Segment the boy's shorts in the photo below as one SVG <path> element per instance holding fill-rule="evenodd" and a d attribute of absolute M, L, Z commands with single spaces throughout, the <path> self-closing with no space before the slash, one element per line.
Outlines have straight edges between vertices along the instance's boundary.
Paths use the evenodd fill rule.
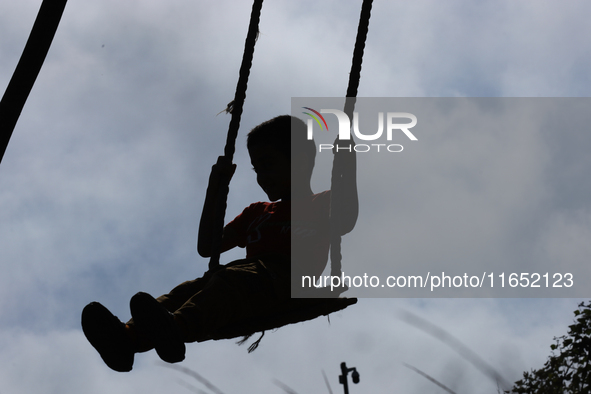
<path fill-rule="evenodd" d="M 281 255 L 267 255 L 254 258 L 238 260 L 223 266 L 213 273 L 206 273 L 204 277 L 182 283 L 167 294 L 156 298 L 166 309 L 175 314 L 182 324 L 186 342 L 202 341 L 210 338 L 210 334 L 221 328 L 248 318 L 266 315 L 276 306 L 290 299 L 290 257 Z"/>

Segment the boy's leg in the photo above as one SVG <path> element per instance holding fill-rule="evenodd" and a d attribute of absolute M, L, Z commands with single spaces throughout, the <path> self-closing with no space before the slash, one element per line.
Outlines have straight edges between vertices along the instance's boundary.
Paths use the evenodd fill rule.
<path fill-rule="evenodd" d="M 254 259 L 237 261 L 232 266 L 223 268 L 213 274 L 209 274 L 205 277 L 179 285 L 168 294 L 157 298 L 154 303 L 152 297 L 144 293 L 138 293 L 132 300 L 132 316 L 143 315 L 138 325 L 132 318 L 127 325 L 135 335 L 135 352 L 147 351 L 155 347 L 162 359 L 169 362 L 177 362 L 184 358 L 184 343 L 210 339 L 209 335 L 218 329 L 246 318 L 264 315 L 275 306 L 289 299 L 289 267 L 289 257 L 264 262 Z M 284 268 L 268 270 L 265 265 L 271 266 L 277 264 Z M 169 316 L 162 311 L 174 312 L 172 323 Z M 176 329 L 180 329 L 181 340 L 179 345 Z M 179 308 L 173 309 L 183 300 L 187 300 Z"/>
<path fill-rule="evenodd" d="M 203 289 L 188 300 L 184 305 L 174 312 L 175 317 L 182 329 L 185 342 L 191 342 L 209 339 L 209 335 L 218 329 L 247 318 L 261 316 L 280 303 L 289 298 L 289 279 L 284 280 L 287 291 L 282 293 L 277 291 L 278 284 L 282 282 L 274 277 L 272 272 L 268 271 L 260 261 L 251 259 L 223 269 L 215 273 Z"/>
<path fill-rule="evenodd" d="M 165 309 L 172 313 L 178 309 L 188 300 L 197 293 L 204 288 L 211 276 L 210 274 L 206 273 L 203 277 L 184 282 L 177 286 L 168 293 L 157 298 L 156 299 Z M 138 330 L 133 318 L 126 323 L 127 327 L 134 339 L 134 348 L 136 352 L 145 352 L 154 349 L 154 342 L 145 334 L 145 330 Z"/>
<path fill-rule="evenodd" d="M 175 321 L 174 315 L 170 312 L 160 303 L 150 295 L 146 293 L 140 292 L 133 296 L 130 302 L 130 308 L 135 323 L 134 328 L 137 333 L 147 339 L 153 346 L 162 360 L 171 363 L 175 363 L 184 360 L 185 354 L 185 347 L 182 334 L 180 328 Z"/>
<path fill-rule="evenodd" d="M 149 335 L 137 329 L 133 319 L 129 320 L 127 324 L 122 322 L 100 303 L 94 302 L 87 305 L 82 312 L 82 325 L 83 331 L 89 342 L 99 353 L 106 364 L 115 371 L 126 372 L 132 369 L 135 353 L 149 351 L 155 347 L 155 343 Z M 168 294 L 162 296 L 157 299 L 157 304 L 163 307 L 164 311 L 174 311 L 180 307 L 196 293 L 203 289 L 211 275 L 207 275 L 202 278 L 185 282 L 175 288 Z M 180 361 L 176 355 L 170 356 L 164 355 L 164 361 L 175 360 Z M 136 302 L 136 311 L 144 306 L 138 307 Z"/>
<path fill-rule="evenodd" d="M 206 273 L 203 277 L 184 282 L 172 289 L 169 293 L 156 298 L 159 303 L 170 312 L 174 312 L 180 308 L 193 296 L 204 288 L 211 277 L 212 274 Z"/>
<path fill-rule="evenodd" d="M 134 360 L 134 353 L 132 341 L 126 330 L 125 324 L 99 303 L 94 302 L 89 304 L 83 309 L 81 322 L 84 334 L 93 347 L 97 350 L 105 363 L 112 369 L 119 372 L 126 372 L 131 371 Z"/>

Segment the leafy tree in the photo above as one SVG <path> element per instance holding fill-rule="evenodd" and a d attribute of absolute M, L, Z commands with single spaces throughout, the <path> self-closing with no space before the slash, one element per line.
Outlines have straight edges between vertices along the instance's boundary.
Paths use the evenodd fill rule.
<path fill-rule="evenodd" d="M 529 372 L 524 372 L 523 378 L 515 383 L 512 390 L 505 393 L 542 394 L 582 394 L 591 392 L 591 300 L 588 304 L 581 303 L 575 311 L 575 324 L 569 326 L 568 334 L 560 337 L 554 337 L 555 343 L 551 345 L 552 353 L 546 362 L 543 368 Z"/>

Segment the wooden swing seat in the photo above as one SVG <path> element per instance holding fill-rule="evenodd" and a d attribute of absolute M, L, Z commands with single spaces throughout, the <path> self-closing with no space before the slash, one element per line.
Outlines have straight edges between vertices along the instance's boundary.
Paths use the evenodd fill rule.
<path fill-rule="evenodd" d="M 229 325 L 218 330 L 199 341 L 229 339 L 243 337 L 247 338 L 256 333 L 276 329 L 291 324 L 307 321 L 339 311 L 357 302 L 357 298 L 350 298 L 341 297 L 337 298 L 293 298 L 286 302 L 279 305 L 267 315 L 247 318 L 240 322 L 235 324 Z"/>
<path fill-rule="evenodd" d="M 252 316 L 219 328 L 196 340 L 202 342 L 209 340 L 231 339 L 241 337 L 245 340 L 254 334 L 259 332 L 263 333 L 268 330 L 275 330 L 284 326 L 314 319 L 321 316 L 327 316 L 332 313 L 342 310 L 351 305 L 357 303 L 357 298 L 338 297 L 347 287 L 334 292 L 329 288 L 311 288 L 304 298 L 290 298 L 272 308 L 266 313 Z M 237 260 L 218 267 L 205 273 L 203 279 L 209 278 L 220 269 L 240 264 L 243 260 Z M 255 343 L 253 350 L 257 347 Z"/>

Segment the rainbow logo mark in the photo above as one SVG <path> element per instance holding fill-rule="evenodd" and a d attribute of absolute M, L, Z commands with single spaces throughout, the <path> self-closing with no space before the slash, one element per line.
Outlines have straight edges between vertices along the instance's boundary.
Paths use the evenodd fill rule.
<path fill-rule="evenodd" d="M 325 126 L 327 131 L 328 131 L 328 127 L 326 122 L 323 116 L 317 111 L 311 108 L 307 107 L 301 107 L 303 108 L 313 112 L 315 114 L 313 114 L 306 112 L 302 112 L 310 116 L 318 123 L 322 131 L 323 127 L 322 124 L 318 118 L 318 117 L 321 119 Z"/>

